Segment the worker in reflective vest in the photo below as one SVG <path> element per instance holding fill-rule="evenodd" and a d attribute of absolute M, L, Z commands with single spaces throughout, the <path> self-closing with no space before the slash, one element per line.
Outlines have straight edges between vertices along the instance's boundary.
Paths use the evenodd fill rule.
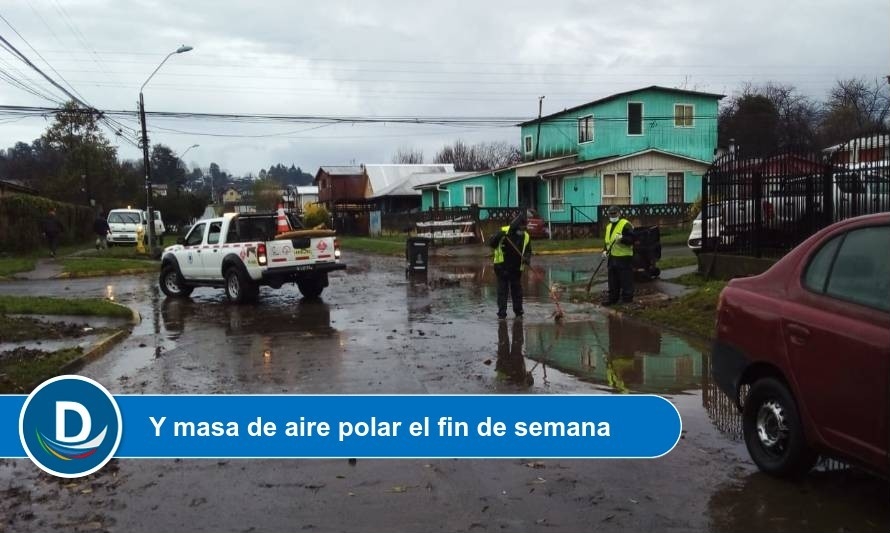
<path fill-rule="evenodd" d="M 493 235 L 489 240 L 489 246 L 494 249 L 493 256 L 494 269 L 497 279 L 497 289 L 498 319 L 505 319 L 507 315 L 507 301 L 508 293 L 512 298 L 513 310 L 517 318 L 521 318 L 524 314 L 522 297 L 521 274 L 525 267 L 530 264 L 531 250 L 530 237 L 526 230 L 527 226 L 527 219 L 523 214 L 513 220 L 509 226 L 501 227 L 499 232 Z"/>
<path fill-rule="evenodd" d="M 629 303 L 633 301 L 634 292 L 632 262 L 633 255 L 634 229 L 628 220 L 620 217 L 620 212 L 617 206 L 611 206 L 608 210 L 609 223 L 606 228 L 603 253 L 608 259 L 608 298 L 601 303 L 605 305 L 614 305 L 620 302 Z"/>

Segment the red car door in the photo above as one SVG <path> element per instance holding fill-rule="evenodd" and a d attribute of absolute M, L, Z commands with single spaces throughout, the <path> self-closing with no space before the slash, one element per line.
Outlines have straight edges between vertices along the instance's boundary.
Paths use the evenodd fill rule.
<path fill-rule="evenodd" d="M 803 259 L 789 288 L 787 301 L 783 304 L 782 321 L 786 349 L 793 369 L 792 377 L 799 392 L 798 405 L 826 444 L 845 455 L 854 457 L 886 472 L 888 465 L 888 432 L 890 364 L 890 262 L 887 255 L 890 248 L 890 226 L 871 226 L 832 235 Z"/>

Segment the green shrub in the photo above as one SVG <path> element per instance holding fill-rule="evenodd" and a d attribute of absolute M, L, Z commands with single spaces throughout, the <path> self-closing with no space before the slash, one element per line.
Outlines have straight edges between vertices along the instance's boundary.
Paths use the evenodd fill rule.
<path fill-rule="evenodd" d="M 311 204 L 306 206 L 304 210 L 303 221 L 304 225 L 308 228 L 313 228 L 320 225 L 327 227 L 330 219 L 330 215 L 323 205 Z"/>
<path fill-rule="evenodd" d="M 88 207 L 53 201 L 43 197 L 21 194 L 14 194 L 0 197 L 0 251 L 10 251 L 19 252 L 32 250 L 43 242 L 42 227 L 51 207 L 56 210 L 56 215 L 64 228 L 60 244 L 70 244 L 84 242 L 93 237 L 92 229 L 95 216 L 94 211 Z"/>

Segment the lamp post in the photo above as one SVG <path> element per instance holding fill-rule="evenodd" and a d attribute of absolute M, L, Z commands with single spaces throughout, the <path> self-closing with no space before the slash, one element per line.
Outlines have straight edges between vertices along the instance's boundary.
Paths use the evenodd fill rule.
<path fill-rule="evenodd" d="M 150 170 L 149 143 L 147 133 L 144 104 L 143 91 L 144 87 L 172 55 L 184 53 L 193 49 L 191 46 L 183 45 L 176 50 L 167 55 L 164 59 L 141 86 L 139 96 L 139 105 L 142 134 L 142 143 L 144 163 L 145 178 L 146 200 L 147 222 L 148 226 L 147 231 L 150 255 L 154 256 L 156 251 L 155 234 L 155 229 L 152 204 L 152 186 Z"/>
<path fill-rule="evenodd" d="M 182 155 L 178 157 L 183 160 L 184 163 L 184 158 L 185 156 L 191 149 L 199 147 L 201 145 L 195 144 L 193 144 L 193 145 L 187 148 L 182 154 Z"/>

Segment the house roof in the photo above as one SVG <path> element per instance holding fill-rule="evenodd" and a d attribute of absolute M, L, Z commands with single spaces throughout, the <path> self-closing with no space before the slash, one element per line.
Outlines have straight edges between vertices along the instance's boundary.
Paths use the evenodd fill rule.
<path fill-rule="evenodd" d="M 488 174 L 502 172 L 507 170 L 523 168 L 545 164 L 565 159 L 576 158 L 575 153 L 570 155 L 555 157 L 547 159 L 525 162 L 493 169 L 479 171 L 459 172 L 454 172 L 447 176 L 443 176 L 441 179 L 416 186 L 419 189 L 426 189 L 471 178 Z"/>
<path fill-rule="evenodd" d="M 611 163 L 644 155 L 650 153 L 655 153 L 671 157 L 685 160 L 709 166 L 710 162 L 697 159 L 657 149 L 652 148 L 620 156 L 618 155 L 607 156 L 578 163 L 574 163 L 560 167 L 550 169 L 537 173 L 544 178 L 564 176 L 578 173 L 593 168 L 605 165 Z"/>
<path fill-rule="evenodd" d="M 445 180 L 460 178 L 475 174 L 471 172 L 435 172 L 431 173 L 419 173 L 411 174 L 406 180 L 390 186 L 381 191 L 373 193 L 372 198 L 377 198 L 385 196 L 418 196 L 422 194 L 421 189 L 436 185 Z"/>
<path fill-rule="evenodd" d="M 449 172 L 454 172 L 454 164 L 365 164 L 364 168 L 371 186 L 371 197 L 375 198 L 393 193 L 387 192 L 408 181 L 413 174 L 443 174 Z M 417 195 L 414 190 L 407 195 Z"/>
<path fill-rule="evenodd" d="M 861 149 L 878 148 L 884 147 L 890 145 L 890 134 L 880 134 L 855 138 L 849 140 L 842 143 L 827 147 L 822 152 L 831 153 L 844 149 L 848 149 L 856 147 Z"/>
<path fill-rule="evenodd" d="M 296 186 L 296 193 L 300 195 L 317 195 L 320 189 L 316 186 Z"/>
<path fill-rule="evenodd" d="M 37 194 L 38 190 L 26 185 L 22 182 L 18 180 L 14 179 L 10 179 L 0 179 L 0 185 L 11 190 L 19 192 L 24 192 L 30 194 Z"/>
<path fill-rule="evenodd" d="M 518 126 L 524 126 L 534 124 L 539 121 L 545 121 L 557 116 L 593 105 L 605 102 L 632 94 L 652 90 L 688 95 L 711 97 L 718 99 L 722 99 L 726 96 L 721 94 L 703 92 L 652 85 L 650 86 L 623 92 L 614 94 L 554 113 L 518 124 Z"/>
<path fill-rule="evenodd" d="M 324 172 L 329 175 L 333 176 L 337 175 L 342 176 L 346 176 L 363 175 L 364 173 L 362 166 L 354 166 L 321 166 L 318 172 Z"/>

